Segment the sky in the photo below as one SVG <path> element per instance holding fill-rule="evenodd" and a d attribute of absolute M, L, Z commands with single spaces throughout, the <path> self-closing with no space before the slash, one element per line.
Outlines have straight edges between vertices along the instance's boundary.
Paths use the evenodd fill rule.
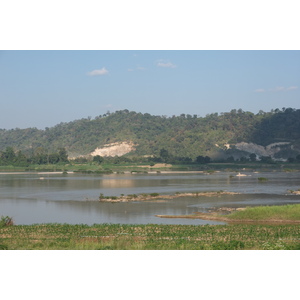
<path fill-rule="evenodd" d="M 0 51 L 0 99 L 3 104 L 0 113 L 0 129 L 36 127 L 40 128 L 51 127 L 61 122 L 67 122 L 82 118 L 93 117 L 122 109 L 156 115 L 165 115 L 196 114 L 200 116 L 216 112 L 220 113 L 240 108 L 245 111 L 256 113 L 260 110 L 267 111 L 273 109 L 286 107 L 299 108 L 300 92 L 300 51 L 252 51 L 166 50 L 142 50 L 138 51 L 130 50 L 98 50 L 70 50 L 30 51 L 32 50 Z"/>

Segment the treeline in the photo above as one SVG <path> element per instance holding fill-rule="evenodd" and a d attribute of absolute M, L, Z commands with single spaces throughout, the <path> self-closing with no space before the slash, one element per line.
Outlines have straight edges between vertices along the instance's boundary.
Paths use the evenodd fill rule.
<path fill-rule="evenodd" d="M 61 148 L 56 152 L 52 153 L 48 153 L 45 149 L 38 148 L 30 155 L 26 155 L 20 150 L 16 152 L 14 150 L 12 147 L 7 147 L 4 151 L 0 152 L 0 165 L 3 166 L 9 166 L 7 165 L 22 167 L 28 167 L 29 165 L 36 164 L 40 165 L 47 164 L 57 164 L 59 163 L 64 164 L 69 162 L 67 152 L 65 148 Z"/>
<path fill-rule="evenodd" d="M 169 117 L 138 113 L 125 110 L 109 113 L 92 118 L 85 118 L 67 123 L 61 123 L 53 127 L 42 130 L 34 128 L 5 130 L 0 128 L 0 151 L 4 151 L 8 147 L 13 147 L 17 151 L 21 150 L 24 155 L 32 157 L 32 149 L 43 148 L 54 154 L 60 148 L 65 148 L 70 157 L 74 157 L 82 155 L 87 155 L 97 148 L 107 144 L 126 141 L 132 141 L 136 146 L 136 151 L 130 154 L 140 156 L 149 155 L 159 157 L 161 149 L 165 149 L 172 157 L 187 157 L 194 161 L 199 156 L 216 158 L 222 152 L 224 158 L 228 157 L 225 144 L 233 145 L 239 142 L 255 143 L 265 146 L 274 142 L 287 141 L 293 142 L 294 153 L 286 153 L 294 158 L 300 150 L 300 109 L 282 108 L 267 112 L 261 111 L 256 114 L 239 109 L 224 113 L 214 113 L 201 118 L 197 115 L 184 114 Z"/>
<path fill-rule="evenodd" d="M 129 156 L 127 155 L 119 157 L 118 156 L 112 157 L 103 157 L 99 155 L 93 156 L 83 156 L 69 160 L 67 152 L 65 148 L 59 148 L 56 152 L 50 153 L 45 149 L 40 147 L 33 150 L 31 155 L 26 155 L 21 151 L 16 151 L 11 147 L 7 147 L 4 151 L 0 152 L 0 166 L 28 167 L 31 165 L 47 165 L 51 164 L 53 165 L 58 164 L 62 165 L 71 164 L 75 165 L 88 164 L 100 165 L 109 164 L 120 164 L 129 163 L 148 164 L 149 166 L 153 166 L 158 163 L 190 165 L 206 165 L 213 162 L 218 163 L 241 163 L 252 162 L 268 164 L 272 164 L 276 162 L 269 156 L 260 156 L 260 157 L 253 153 L 236 159 L 232 156 L 230 156 L 225 159 L 212 159 L 211 157 L 199 155 L 194 159 L 187 156 L 174 156 L 165 149 L 161 149 L 158 155 L 148 157 L 138 156 Z M 294 158 L 289 158 L 288 163 L 300 163 L 300 155 L 298 155 Z"/>
<path fill-rule="evenodd" d="M 236 158 L 232 156 L 222 159 L 212 159 L 211 157 L 199 155 L 194 159 L 190 157 L 184 156 L 186 157 L 175 156 L 171 154 L 165 149 L 161 149 L 159 155 L 150 157 L 134 156 L 129 156 L 127 155 L 119 157 L 118 156 L 112 157 L 104 157 L 97 155 L 93 157 L 89 156 L 85 157 L 81 157 L 71 160 L 72 163 L 79 164 L 84 164 L 91 163 L 100 165 L 103 164 L 112 164 L 133 163 L 148 164 L 152 166 L 157 163 L 175 164 L 179 164 L 204 165 L 211 163 L 246 163 L 251 162 L 267 164 L 272 164 L 277 162 L 270 156 L 259 156 L 254 153 L 251 153 L 247 155 Z M 288 158 L 286 162 L 293 163 L 300 163 L 300 155 L 298 155 L 294 158 Z"/>

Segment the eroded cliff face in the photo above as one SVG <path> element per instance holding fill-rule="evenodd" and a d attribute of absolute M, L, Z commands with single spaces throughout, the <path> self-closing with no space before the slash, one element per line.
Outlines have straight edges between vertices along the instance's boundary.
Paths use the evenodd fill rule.
<path fill-rule="evenodd" d="M 122 156 L 130 152 L 135 150 L 135 145 L 131 141 L 129 142 L 122 142 L 107 144 L 105 145 L 101 148 L 97 148 L 90 154 L 93 156 L 99 155 L 105 157 L 112 156 L 110 157 L 117 156 Z"/>
<path fill-rule="evenodd" d="M 242 142 L 235 145 L 236 149 L 247 152 L 251 153 L 255 153 L 258 156 L 271 156 L 273 159 L 275 154 L 282 150 L 282 147 L 291 144 L 290 142 L 283 142 L 273 143 L 265 147 L 263 146 L 252 143 L 251 143 Z"/>

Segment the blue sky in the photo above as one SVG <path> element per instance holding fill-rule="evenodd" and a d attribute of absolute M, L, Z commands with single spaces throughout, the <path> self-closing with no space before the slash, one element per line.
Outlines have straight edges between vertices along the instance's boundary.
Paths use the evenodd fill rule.
<path fill-rule="evenodd" d="M 256 113 L 260 110 L 268 111 L 272 109 L 286 107 L 299 108 L 300 92 L 300 51 L 160 51 L 118 51 L 0 51 L 0 97 L 3 104 L 0 113 L 0 128 L 50 127 L 62 122 L 66 122 L 90 116 L 93 118 L 108 111 L 127 109 L 139 112 L 160 115 L 196 114 L 200 116 L 216 112 L 225 112 L 238 108 Z"/>

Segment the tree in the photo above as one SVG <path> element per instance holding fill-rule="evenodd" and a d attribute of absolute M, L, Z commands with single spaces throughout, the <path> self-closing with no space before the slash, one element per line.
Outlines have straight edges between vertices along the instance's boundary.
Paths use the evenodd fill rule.
<path fill-rule="evenodd" d="M 196 163 L 203 164 L 209 163 L 211 162 L 211 158 L 208 156 L 202 157 L 204 156 L 197 156 L 196 159 Z"/>
<path fill-rule="evenodd" d="M 12 147 L 7 147 L 5 151 L 3 152 L 2 152 L 1 156 L 1 160 L 4 165 L 11 165 L 15 163 L 16 156 L 14 151 Z"/>
<path fill-rule="evenodd" d="M 60 148 L 58 151 L 58 155 L 59 159 L 58 157 L 59 162 L 66 163 L 68 162 L 68 156 L 67 152 L 65 148 Z"/>
<path fill-rule="evenodd" d="M 28 160 L 24 154 L 20 151 L 18 151 L 16 156 L 15 163 L 16 166 L 25 167 L 29 166 L 29 164 Z"/>
<path fill-rule="evenodd" d="M 256 161 L 256 157 L 257 157 L 255 153 L 253 153 L 249 155 L 250 161 L 255 162 Z"/>
<path fill-rule="evenodd" d="M 261 161 L 261 162 L 266 163 L 273 163 L 273 161 L 271 157 L 272 156 L 262 156 L 260 157 Z"/>
<path fill-rule="evenodd" d="M 201 156 L 197 156 L 196 159 L 196 163 L 200 164 L 204 164 L 205 162 L 205 158 L 204 157 L 200 155 Z"/>
<path fill-rule="evenodd" d="M 160 152 L 160 156 L 163 161 L 167 161 L 168 160 L 170 155 L 169 156 L 169 152 L 165 149 L 161 149 Z"/>
<path fill-rule="evenodd" d="M 235 160 L 233 156 L 231 156 L 227 158 L 226 161 L 229 162 L 234 162 Z"/>
<path fill-rule="evenodd" d="M 247 162 L 248 161 L 246 157 L 242 156 L 241 158 L 240 156 L 240 162 Z"/>
<path fill-rule="evenodd" d="M 58 153 L 53 153 L 49 155 L 48 159 L 50 164 L 58 164 L 56 163 L 60 162 L 60 158 Z"/>
<path fill-rule="evenodd" d="M 102 156 L 98 155 L 97 155 L 93 157 L 93 162 L 95 162 L 99 164 L 101 164 L 104 160 L 104 158 Z"/>
<path fill-rule="evenodd" d="M 210 163 L 211 162 L 211 158 L 209 156 L 205 156 L 204 160 L 206 164 L 207 163 Z"/>

